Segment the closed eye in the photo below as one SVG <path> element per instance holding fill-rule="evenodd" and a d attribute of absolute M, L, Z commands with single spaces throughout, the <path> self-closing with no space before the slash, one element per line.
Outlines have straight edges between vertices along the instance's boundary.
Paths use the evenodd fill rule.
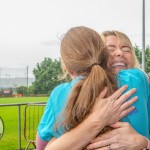
<path fill-rule="evenodd" d="M 122 48 L 121 46 L 121 50 L 124 52 L 131 52 L 131 48 L 127 46 L 123 46 Z"/>
<path fill-rule="evenodd" d="M 117 48 L 113 45 L 108 45 L 110 46 L 107 46 L 108 51 L 111 52 L 115 51 L 116 49 Z"/>

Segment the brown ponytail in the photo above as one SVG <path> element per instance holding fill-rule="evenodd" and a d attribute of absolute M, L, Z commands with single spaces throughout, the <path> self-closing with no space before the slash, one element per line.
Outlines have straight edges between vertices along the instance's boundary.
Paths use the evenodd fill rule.
<path fill-rule="evenodd" d="M 83 79 L 76 84 L 72 90 L 72 91 L 69 97 L 68 102 L 65 109 L 64 113 L 65 119 L 63 123 L 63 125 L 66 130 L 70 130 L 77 126 L 78 125 L 90 114 L 95 103 L 96 98 L 106 85 L 108 89 L 108 92 L 106 96 L 108 96 L 113 93 L 116 86 L 115 82 L 114 81 L 114 77 L 110 75 L 107 71 L 104 71 L 104 69 L 97 65 L 96 65 L 94 66 L 93 66 L 90 73 L 89 72 L 89 76 Z"/>
<path fill-rule="evenodd" d="M 103 41 L 99 34 L 95 31 L 89 28 L 85 27 L 76 27 L 69 30 L 62 40 L 61 44 L 61 48 L 60 50 L 62 59 L 64 64 L 68 71 L 72 72 L 79 76 L 83 76 L 83 77 L 73 88 L 69 96 L 65 109 L 63 113 L 64 120 L 63 120 L 62 124 L 65 130 L 70 130 L 72 129 L 81 123 L 91 112 L 96 100 L 96 98 L 99 94 L 104 88 L 105 86 L 109 89 L 108 90 L 106 97 L 112 94 L 116 88 L 116 83 L 113 74 L 108 70 L 107 65 L 108 54 L 105 43 Z M 95 65 L 91 65 L 95 63 L 97 63 Z"/>

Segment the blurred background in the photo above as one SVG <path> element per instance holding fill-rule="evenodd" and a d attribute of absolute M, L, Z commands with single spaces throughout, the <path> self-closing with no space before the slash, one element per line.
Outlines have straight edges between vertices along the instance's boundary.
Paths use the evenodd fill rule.
<path fill-rule="evenodd" d="M 0 21 L 1 19 L 0 28 L 0 88 L 5 88 L 9 87 L 14 88 L 22 86 L 31 86 L 33 82 L 37 79 L 33 71 L 37 66 L 37 64 L 43 62 L 45 58 L 49 58 L 59 60 L 59 52 L 60 38 L 68 29 L 72 27 L 81 25 L 90 27 L 94 29 L 100 33 L 105 30 L 118 30 L 125 33 L 130 37 L 133 44 L 141 53 L 142 47 L 142 21 L 143 17 L 142 10 L 143 9 L 142 0 L 112 0 L 62 0 L 4 0 L 6 1 L 0 0 Z M 145 0 L 145 47 L 149 46 L 150 42 L 150 28 L 147 27 L 150 26 L 150 13 L 148 13 L 150 5 L 150 0 Z"/>

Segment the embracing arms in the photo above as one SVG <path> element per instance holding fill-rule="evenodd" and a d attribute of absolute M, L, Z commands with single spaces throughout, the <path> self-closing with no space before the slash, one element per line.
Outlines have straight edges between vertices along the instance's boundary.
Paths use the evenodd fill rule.
<path fill-rule="evenodd" d="M 96 103 L 91 114 L 78 126 L 70 131 L 61 136 L 61 137 L 50 143 L 46 146 L 45 150 L 52 150 L 50 149 L 57 150 L 67 150 L 65 149 L 74 150 L 80 150 L 88 144 L 95 137 L 96 137 L 99 132 L 106 126 L 114 123 L 118 121 L 124 116 L 126 115 L 134 109 L 134 106 L 129 106 L 132 104 L 137 100 L 137 97 L 135 97 L 130 100 L 126 102 L 125 101 L 137 90 L 133 89 L 131 90 L 121 96 L 122 93 L 126 90 L 127 86 L 124 86 L 118 90 L 112 95 L 109 97 L 104 99 L 104 97 L 107 91 L 106 87 L 101 93 L 97 99 Z"/>

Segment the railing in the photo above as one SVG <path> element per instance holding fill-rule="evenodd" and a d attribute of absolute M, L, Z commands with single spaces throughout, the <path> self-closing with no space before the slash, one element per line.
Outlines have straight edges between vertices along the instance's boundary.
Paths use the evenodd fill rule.
<path fill-rule="evenodd" d="M 0 104 L 0 107 L 12 106 L 10 107 L 14 106 L 18 106 L 18 150 L 21 150 L 21 106 L 25 105 L 38 104 L 45 104 L 46 106 L 46 102 L 31 102 L 27 103 L 20 103 L 6 104 Z"/>

